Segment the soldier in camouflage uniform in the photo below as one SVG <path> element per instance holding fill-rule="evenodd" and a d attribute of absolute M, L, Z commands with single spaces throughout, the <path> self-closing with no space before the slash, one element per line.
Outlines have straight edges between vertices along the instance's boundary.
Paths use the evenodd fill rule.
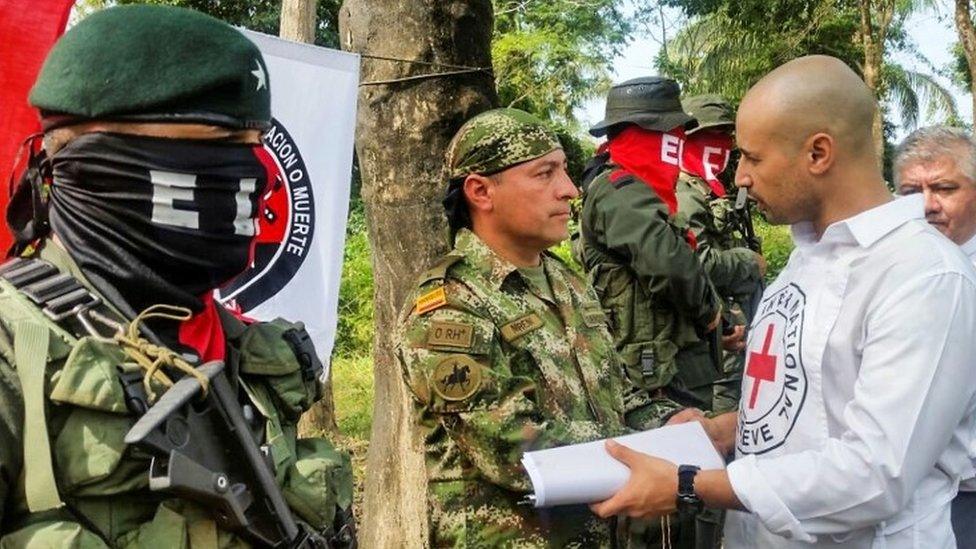
<path fill-rule="evenodd" d="M 405 305 L 397 335 L 397 353 L 424 437 L 427 470 L 430 542 L 433 546 L 484 547 L 511 546 L 593 547 L 610 546 L 617 538 L 615 521 L 599 521 L 583 506 L 537 509 L 521 504 L 531 485 L 519 461 L 524 451 L 588 441 L 657 426 L 658 406 L 673 410 L 678 405 L 664 400 L 653 401 L 627 381 L 617 361 L 602 308 L 585 282 L 547 248 L 568 237 L 569 200 L 579 193 L 565 172 L 565 156 L 555 136 L 537 118 L 516 109 L 498 109 L 473 117 L 456 133 L 447 155 L 450 183 L 445 204 L 455 240 L 454 249 L 423 275 Z"/>
<path fill-rule="evenodd" d="M 689 408 L 708 412 L 729 410 L 717 407 L 713 397 L 715 384 L 723 375 L 720 363 L 720 345 L 739 346 L 735 336 L 721 343 L 717 329 L 723 308 L 696 254 L 694 235 L 674 222 L 678 204 L 674 188 L 680 168 L 680 153 L 685 127 L 694 125 L 694 120 L 681 109 L 678 84 L 666 78 L 647 77 L 630 80 L 613 87 L 608 97 L 605 119 L 590 130 L 592 135 L 609 137 L 587 169 L 578 253 L 606 313 L 617 350 L 631 380 L 655 398 L 667 398 Z M 680 547 L 714 547 L 719 533 L 713 521 L 696 524 L 694 517 L 673 517 L 669 542 Z M 643 537 L 654 546 L 661 540 L 661 533 L 652 526 Z"/>
<path fill-rule="evenodd" d="M 765 261 L 760 254 L 746 247 L 745 238 L 738 229 L 737 216 L 742 215 L 734 210 L 734 197 L 727 196 L 723 184 L 717 177 L 726 167 L 733 144 L 734 111 L 731 105 L 719 96 L 707 94 L 688 98 L 682 102 L 684 111 L 697 119 L 698 125 L 688 131 L 683 156 L 682 170 L 677 183 L 678 212 L 675 219 L 677 225 L 691 230 L 696 238 L 698 256 L 710 281 L 727 306 L 729 324 L 742 331 L 749 325 L 752 299 L 761 291 L 761 279 L 765 271 Z M 723 354 L 724 378 L 715 384 L 715 410 L 733 410 L 738 404 L 745 351 L 732 349 Z"/>
<path fill-rule="evenodd" d="M 270 539 L 300 541 L 287 532 L 278 539 L 258 536 L 238 523 L 231 524 L 219 493 L 237 501 L 246 514 L 275 492 L 286 504 L 251 520 L 282 523 L 288 510 L 300 529 L 320 541 L 337 533 L 351 509 L 352 482 L 349 458 L 323 438 L 298 438 L 298 419 L 320 396 L 320 365 L 302 325 L 285 321 L 257 322 L 236 316 L 213 301 L 212 290 L 247 267 L 263 190 L 274 181 L 271 160 L 261 144 L 261 131 L 270 125 L 270 94 L 261 51 L 235 28 L 195 11 L 161 6 L 123 6 L 97 12 L 77 24 L 55 44 L 30 95 L 31 104 L 40 109 L 44 131 L 43 152 L 32 144 L 29 165 L 7 212 L 19 256 L 0 265 L 0 547 L 119 548 L 174 547 L 204 549 L 267 546 Z M 184 415 L 168 414 L 154 443 L 175 448 L 164 456 L 129 435 L 138 419 L 152 419 L 173 386 L 184 383 L 211 397 L 191 400 L 194 413 L 238 411 L 244 426 L 231 434 L 215 419 L 201 432 Z M 241 470 L 264 471 L 263 490 Z M 355 544 L 348 530 L 331 542 L 342 545 Z M 203 377 L 221 362 L 225 379 Z M 221 408 L 211 398 L 227 386 Z M 197 447 L 211 452 L 200 459 Z"/>

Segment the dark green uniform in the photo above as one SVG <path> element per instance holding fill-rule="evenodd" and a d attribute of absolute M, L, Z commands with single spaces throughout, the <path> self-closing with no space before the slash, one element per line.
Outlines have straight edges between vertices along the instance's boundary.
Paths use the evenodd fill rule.
<path fill-rule="evenodd" d="M 682 172 L 677 185 L 678 211 L 675 217 L 677 225 L 691 229 L 697 240 L 697 252 L 706 273 L 719 295 L 723 297 L 737 324 L 748 326 L 749 320 L 744 311 L 751 311 L 750 303 L 755 296 L 761 280 L 757 256 L 734 231 L 732 218 L 735 214 L 731 197 L 716 197 L 704 179 Z M 742 352 L 725 352 L 723 356 L 723 369 L 725 376 L 715 387 L 715 410 L 734 410 L 738 405 L 744 356 Z"/>
<path fill-rule="evenodd" d="M 271 474 L 301 530 L 325 533 L 352 507 L 350 458 L 322 438 L 297 438 L 298 418 L 321 396 L 314 352 L 302 337 L 303 327 L 286 321 L 244 323 L 210 300 L 214 288 L 247 267 L 258 207 L 257 177 L 251 192 L 242 192 L 245 175 L 268 175 L 256 152 L 259 130 L 271 126 L 270 97 L 261 50 L 233 27 L 195 11 L 172 7 L 143 5 L 109 8 L 89 16 L 67 32 L 52 49 L 30 95 L 31 104 L 40 110 L 47 138 L 44 163 L 33 151 L 8 217 L 20 257 L 0 267 L 0 548 L 190 547 L 197 549 L 250 546 L 240 535 L 227 528 L 212 494 L 234 494 L 243 514 L 254 510 L 247 498 L 262 491 L 236 465 Z M 194 413 L 205 414 L 204 406 L 238 410 L 247 426 L 233 429 L 264 448 L 268 469 L 239 456 L 219 455 L 222 448 L 233 449 L 239 437 L 221 433 L 221 420 L 188 421 L 186 405 L 164 417 L 165 436 L 158 429 L 129 445 L 124 439 L 138 419 L 156 417 L 158 403 L 181 378 L 207 392 L 230 386 L 219 406 L 212 397 L 191 406 Z M 134 126 L 120 126 L 117 132 L 81 132 L 70 137 L 50 134 L 56 128 L 106 120 L 120 123 L 205 124 L 240 140 L 155 138 L 125 132 Z M 193 212 L 193 223 L 174 222 L 172 177 L 186 184 L 216 166 L 219 176 L 206 178 L 203 192 L 179 191 L 179 206 Z M 223 360 L 226 385 L 209 383 L 199 369 L 202 356 Z M 174 459 L 173 448 L 191 454 L 199 447 L 214 450 L 204 458 Z M 183 339 L 182 328 L 195 326 L 205 333 Z M 194 491 L 171 484 L 192 476 Z M 282 523 L 268 513 L 250 522 Z M 53 314 L 55 303 L 68 304 L 64 315 Z"/>
<path fill-rule="evenodd" d="M 610 326 L 618 352 L 632 380 L 651 392 L 660 390 L 683 405 L 712 410 L 712 385 L 721 374 L 714 361 L 708 345 L 700 335 L 714 318 L 720 306 L 696 256 L 686 240 L 683 232 L 672 223 L 666 206 L 650 187 L 632 174 L 612 182 L 609 177 L 615 166 L 609 165 L 590 183 L 585 197 L 581 221 L 582 257 L 589 279 L 609 316 Z"/>
<path fill-rule="evenodd" d="M 722 377 L 716 332 L 705 334 L 722 306 L 686 236 L 686 231 L 675 224 L 663 199 L 644 181 L 632 173 L 610 177 L 618 168 L 606 153 L 594 159 L 585 185 L 579 242 L 576 251 L 608 317 L 613 341 L 631 380 L 652 395 L 673 399 L 685 407 L 696 407 L 706 411 L 714 410 L 714 384 Z M 681 108 L 677 82 L 657 77 L 633 79 L 613 87 L 608 95 L 605 119 L 589 131 L 596 136 L 609 134 L 631 123 L 649 131 L 666 132 L 694 121 Z M 699 524 L 694 517 L 682 517 L 671 516 L 669 536 L 663 533 L 656 523 L 632 526 L 632 536 L 652 547 L 710 548 L 715 546 L 714 521 Z"/>
<path fill-rule="evenodd" d="M 705 179 L 682 170 L 676 187 L 678 203 L 676 222 L 680 227 L 690 229 L 698 241 L 697 253 L 709 279 L 722 299 L 734 325 L 748 326 L 751 320 L 748 316 L 753 309 L 753 301 L 761 292 L 761 279 L 759 261 L 755 252 L 747 247 L 745 238 L 740 232 L 741 225 L 735 222 L 740 214 L 734 210 L 734 198 L 729 196 L 718 197 Z M 699 132 L 718 132 L 726 135 L 731 142 L 735 116 L 733 107 L 723 97 L 713 94 L 704 94 L 686 98 L 682 102 L 684 110 L 696 118 L 698 125 L 687 133 L 690 140 Z M 715 410 L 734 410 L 738 404 L 745 351 L 723 353 L 723 368 L 725 376 L 715 387 Z"/>

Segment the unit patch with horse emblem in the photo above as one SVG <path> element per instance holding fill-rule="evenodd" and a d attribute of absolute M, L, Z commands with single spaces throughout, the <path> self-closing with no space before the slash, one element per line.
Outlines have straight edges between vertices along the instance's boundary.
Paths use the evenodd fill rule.
<path fill-rule="evenodd" d="M 438 363 L 430 378 L 430 384 L 434 392 L 443 399 L 449 401 L 463 401 L 476 394 L 482 383 L 482 366 L 466 354 L 454 354 L 446 357 Z"/>

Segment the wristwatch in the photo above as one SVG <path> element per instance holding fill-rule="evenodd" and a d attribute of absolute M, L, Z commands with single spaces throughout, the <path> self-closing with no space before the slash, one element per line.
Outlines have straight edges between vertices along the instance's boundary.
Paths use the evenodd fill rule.
<path fill-rule="evenodd" d="M 694 491 L 694 480 L 700 468 L 693 465 L 680 465 L 678 469 L 678 486 L 676 504 L 679 513 L 697 513 L 703 509 L 703 502 Z"/>

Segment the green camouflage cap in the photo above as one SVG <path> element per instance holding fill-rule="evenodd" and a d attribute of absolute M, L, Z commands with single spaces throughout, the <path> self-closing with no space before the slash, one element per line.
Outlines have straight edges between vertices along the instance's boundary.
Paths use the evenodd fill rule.
<path fill-rule="evenodd" d="M 724 129 L 730 131 L 734 129 L 735 119 L 735 114 L 733 106 L 719 95 L 711 94 L 704 94 L 686 98 L 681 102 L 685 111 L 697 120 L 698 125 L 686 133 L 690 134 L 705 129 Z"/>
<path fill-rule="evenodd" d="M 605 135 L 609 129 L 615 126 L 628 123 L 635 124 L 647 130 L 666 132 L 680 126 L 689 127 L 694 124 L 694 119 L 683 111 L 680 100 L 680 88 L 676 81 L 663 77 L 653 76 L 632 79 L 613 86 L 608 94 L 604 119 L 588 130 L 593 136 L 598 137 Z"/>
<path fill-rule="evenodd" d="M 448 147 L 447 162 L 450 181 L 472 174 L 489 175 L 545 155 L 561 147 L 558 138 L 541 120 L 526 112 L 517 109 L 503 108 L 484 112 L 468 120 L 457 132 Z"/>
<path fill-rule="evenodd" d="M 258 48 L 241 33 L 226 23 L 193 10 L 157 5 L 132 5 L 105 9 L 85 18 L 59 39 L 47 57 L 30 95 L 30 104 L 41 109 L 46 128 L 70 123 L 75 119 L 124 119 L 199 122 L 239 128 L 264 128 L 270 124 L 270 92 L 266 66 Z"/>

